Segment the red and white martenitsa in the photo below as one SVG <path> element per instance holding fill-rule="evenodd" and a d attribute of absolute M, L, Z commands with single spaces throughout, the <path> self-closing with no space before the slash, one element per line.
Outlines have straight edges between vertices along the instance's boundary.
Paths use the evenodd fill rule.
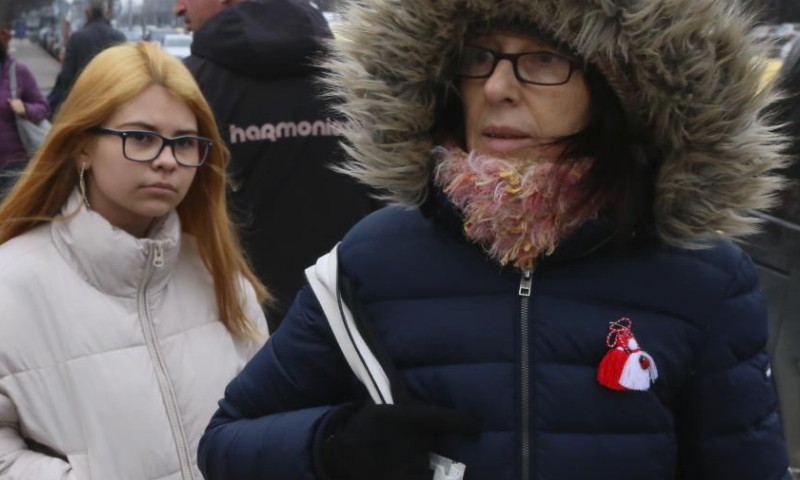
<path fill-rule="evenodd" d="M 658 374 L 655 362 L 652 357 L 641 349 L 632 332 L 632 321 L 625 317 L 610 323 L 610 330 L 606 340 L 609 350 L 601 361 L 598 372 L 598 380 L 600 384 L 610 389 L 619 391 L 630 390 L 644 391 L 649 389 L 650 385 L 658 378 Z"/>

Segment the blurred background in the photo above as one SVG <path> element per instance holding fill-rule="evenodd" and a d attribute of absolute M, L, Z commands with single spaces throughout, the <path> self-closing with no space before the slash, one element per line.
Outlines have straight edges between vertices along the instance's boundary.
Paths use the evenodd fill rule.
<path fill-rule="evenodd" d="M 79 30 L 85 21 L 83 11 L 87 0 L 0 0 L 0 26 L 10 27 L 15 38 L 21 39 L 26 38 L 39 45 L 56 59 L 60 59 L 71 32 Z M 173 13 L 175 0 L 107 0 L 113 26 L 123 32 L 132 42 L 143 39 L 156 41 L 178 57 L 188 56 L 191 37 L 185 30 L 182 19 L 176 18 Z M 770 65 L 770 74 L 777 72 L 783 59 L 800 34 L 800 0 L 743 0 L 750 4 L 759 14 L 760 24 L 758 32 L 761 36 L 774 40 L 775 46 Z M 325 12 L 335 31 L 337 17 L 335 12 L 344 0 L 309 0 Z"/>
<path fill-rule="evenodd" d="M 83 13 L 87 0 L 0 0 L 0 27 L 5 26 L 11 29 L 14 39 L 27 39 L 39 45 L 57 60 L 61 59 L 68 39 L 71 33 L 80 29 L 85 21 Z M 171 53 L 181 58 L 188 56 L 192 37 L 186 32 L 181 18 L 176 18 L 173 13 L 175 0 L 107 0 L 113 26 L 124 33 L 130 41 L 151 40 L 160 44 Z M 335 24 L 336 18 L 335 12 L 342 0 L 309 0 L 326 12 L 326 17 Z"/>

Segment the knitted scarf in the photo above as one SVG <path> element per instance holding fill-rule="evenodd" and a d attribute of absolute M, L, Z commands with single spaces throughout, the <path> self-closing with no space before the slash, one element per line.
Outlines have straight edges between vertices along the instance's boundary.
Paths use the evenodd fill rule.
<path fill-rule="evenodd" d="M 467 152 L 455 147 L 439 147 L 433 152 L 439 157 L 435 172 L 435 182 L 465 217 L 464 232 L 470 240 L 483 246 L 488 254 L 504 265 L 510 264 L 525 270 L 531 270 L 539 256 L 552 254 L 560 242 L 586 221 L 597 217 L 599 206 L 594 203 L 581 204 L 584 195 L 579 182 L 592 165 L 593 159 L 582 159 L 569 166 L 551 162 L 526 162 Z"/>

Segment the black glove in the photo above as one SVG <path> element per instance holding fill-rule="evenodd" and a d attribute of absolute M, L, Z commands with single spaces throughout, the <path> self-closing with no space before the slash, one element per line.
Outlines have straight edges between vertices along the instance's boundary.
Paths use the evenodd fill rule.
<path fill-rule="evenodd" d="M 438 437 L 443 434 L 474 435 L 479 431 L 473 417 L 464 412 L 423 405 L 377 405 L 369 403 L 361 405 L 349 404 L 336 409 L 325 422 L 321 458 L 326 475 L 332 480 L 432 480 L 433 472 L 429 466 L 429 455 Z"/>

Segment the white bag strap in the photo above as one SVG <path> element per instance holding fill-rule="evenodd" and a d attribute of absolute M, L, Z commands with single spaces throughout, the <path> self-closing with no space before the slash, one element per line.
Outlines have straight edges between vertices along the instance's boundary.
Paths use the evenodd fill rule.
<path fill-rule="evenodd" d="M 341 297 L 341 293 L 338 283 L 338 243 L 332 251 L 320 258 L 315 265 L 306 269 L 305 273 L 309 283 L 324 312 L 339 346 L 356 377 L 364 384 L 375 404 L 394 404 L 389 378 L 378 360 L 367 344 L 357 326 L 352 313 Z"/>
<path fill-rule="evenodd" d="M 317 263 L 304 271 L 309 283 L 330 325 L 336 340 L 354 374 L 366 387 L 373 401 L 377 404 L 394 404 L 389 377 L 361 334 L 351 310 L 342 299 L 339 284 L 338 257 L 338 243 L 332 251 L 318 259 Z M 465 472 L 465 465 L 430 452 L 429 464 L 433 472 L 433 480 L 462 480 Z"/>

